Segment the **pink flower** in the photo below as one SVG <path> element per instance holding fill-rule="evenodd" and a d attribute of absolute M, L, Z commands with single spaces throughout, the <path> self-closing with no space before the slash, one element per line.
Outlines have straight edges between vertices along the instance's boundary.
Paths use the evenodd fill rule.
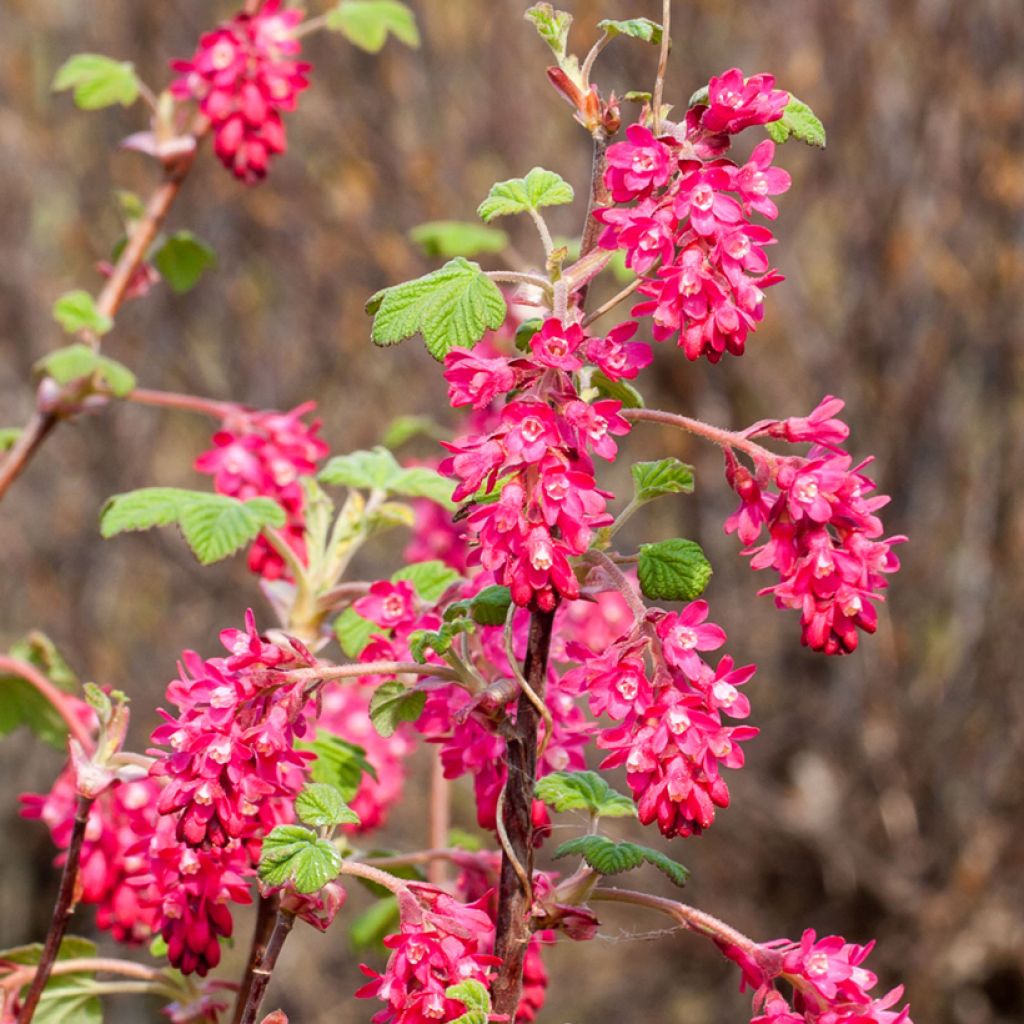
<path fill-rule="evenodd" d="M 635 124 L 628 127 L 626 133 L 628 141 L 617 143 L 608 148 L 606 178 L 614 200 L 618 202 L 629 202 L 667 183 L 671 170 L 672 151 L 641 124 Z"/>
<path fill-rule="evenodd" d="M 771 166 L 775 151 L 775 144 L 770 140 L 764 140 L 754 150 L 749 161 L 736 172 L 734 180 L 738 191 L 747 208 L 758 212 L 772 219 L 777 218 L 778 212 L 776 205 L 767 197 L 787 192 L 791 185 L 791 177 L 786 171 Z"/>
<path fill-rule="evenodd" d="M 530 348 L 535 360 L 540 366 L 570 372 L 580 369 L 583 365 L 576 353 L 585 340 L 584 332 L 577 323 L 565 327 L 559 319 L 550 317 L 543 324 L 541 328 L 530 341 Z"/>
<path fill-rule="evenodd" d="M 612 381 L 635 378 L 641 370 L 652 362 L 653 354 L 649 345 L 630 341 L 638 329 L 638 324 L 634 321 L 627 321 L 615 327 L 605 338 L 591 339 L 587 344 L 585 352 L 588 360 L 593 363 Z"/>
<path fill-rule="evenodd" d="M 662 640 L 665 654 L 670 664 L 691 678 L 699 676 L 701 661 L 697 652 L 715 650 L 725 644 L 726 634 L 721 627 L 706 622 L 709 609 L 706 601 L 699 600 L 689 604 L 681 613 L 666 613 L 657 624 L 657 631 Z"/>
<path fill-rule="evenodd" d="M 247 184 L 257 183 L 266 175 L 270 155 L 285 152 L 285 133 L 280 114 L 295 109 L 298 94 L 308 87 L 309 64 L 292 59 L 302 48 L 293 32 L 304 15 L 297 9 L 281 10 L 281 0 L 268 0 L 257 14 L 241 14 L 202 37 L 192 61 L 173 61 L 171 67 L 182 75 L 170 87 L 177 99 L 195 99 L 213 127 L 215 150 L 222 163 Z"/>
<path fill-rule="evenodd" d="M 774 89 L 774 76 L 761 74 L 745 79 L 742 72 L 736 67 L 710 80 L 707 109 L 703 111 L 700 123 L 701 129 L 711 134 L 723 133 L 735 134 L 747 127 L 765 124 L 779 119 L 789 101 L 789 93 Z"/>
<path fill-rule="evenodd" d="M 353 604 L 353 608 L 358 614 L 379 626 L 388 629 L 392 628 L 412 615 L 415 592 L 409 581 L 401 580 L 397 584 L 386 581 L 379 581 L 371 585 L 368 595 L 358 600 Z"/>
<path fill-rule="evenodd" d="M 515 386 L 517 374 L 505 358 L 482 358 L 462 348 L 453 348 L 445 358 L 445 378 L 449 384 L 448 392 L 450 404 L 454 407 L 470 405 L 475 409 L 485 408 L 498 396 L 508 394 Z"/>

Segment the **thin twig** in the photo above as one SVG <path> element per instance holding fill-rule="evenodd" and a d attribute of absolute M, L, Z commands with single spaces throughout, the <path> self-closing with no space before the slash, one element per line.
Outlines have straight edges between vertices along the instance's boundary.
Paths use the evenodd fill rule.
<path fill-rule="evenodd" d="M 284 910 L 279 910 L 264 954 L 258 966 L 253 969 L 253 981 L 240 1020 L 239 1024 L 255 1024 L 269 982 L 284 943 L 294 924 L 295 916 Z"/>
<path fill-rule="evenodd" d="M 78 795 L 73 827 L 63 869 L 59 891 L 43 951 L 30 987 L 18 1017 L 17 1024 L 30 1024 L 58 956 L 62 941 L 75 906 L 75 892 L 84 835 L 93 798 Z"/>
<path fill-rule="evenodd" d="M 661 114 L 663 102 L 664 85 L 670 48 L 671 12 L 671 0 L 663 0 L 663 9 L 662 26 L 663 30 L 657 75 L 653 96 L 654 135 L 660 134 L 661 128 Z"/>
<path fill-rule="evenodd" d="M 124 396 L 123 400 L 144 405 L 200 413 L 220 420 L 238 410 L 238 406 L 234 403 L 185 394 L 151 389 L 137 388 Z"/>
<path fill-rule="evenodd" d="M 756 462 L 767 464 L 771 469 L 777 465 L 778 457 L 774 453 L 750 440 L 739 433 L 725 430 L 714 426 L 703 421 L 661 410 L 640 408 L 621 410 L 622 416 L 628 420 L 653 422 L 674 427 L 703 438 L 725 449 L 734 449 L 745 453 Z"/>
<path fill-rule="evenodd" d="M 433 848 L 441 848 L 447 843 L 450 826 L 450 784 L 444 773 L 444 766 L 438 747 L 432 760 L 429 812 L 428 843 Z M 447 864 L 444 858 L 434 858 L 428 861 L 427 875 L 431 884 L 442 887 L 447 879 Z"/>
<path fill-rule="evenodd" d="M 261 897 L 258 902 L 257 913 L 246 971 L 239 988 L 232 1019 L 233 1024 L 240 1024 L 245 1007 L 248 1001 L 254 980 L 254 972 L 264 959 L 269 941 L 275 924 L 278 907 L 278 897 Z"/>
<path fill-rule="evenodd" d="M 587 327 L 615 308 L 637 290 L 648 279 L 643 277 L 637 277 L 627 286 L 614 296 L 585 317 L 582 323 L 583 327 Z"/>

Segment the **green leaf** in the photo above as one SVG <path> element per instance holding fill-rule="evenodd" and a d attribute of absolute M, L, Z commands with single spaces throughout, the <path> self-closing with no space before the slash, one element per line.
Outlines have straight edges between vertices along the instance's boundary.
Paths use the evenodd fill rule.
<path fill-rule="evenodd" d="M 400 913 L 397 899 L 390 894 L 375 903 L 365 912 L 352 922 L 349 933 L 354 948 L 358 951 L 379 947 L 383 950 L 382 942 L 386 936 L 395 932 L 400 922 Z"/>
<path fill-rule="evenodd" d="M 571 203 L 574 198 L 574 189 L 559 174 L 535 166 L 524 178 L 512 179 L 495 184 L 487 197 L 478 208 L 478 214 L 486 223 L 497 217 L 539 209 L 547 206 Z"/>
<path fill-rule="evenodd" d="M 300 821 L 315 828 L 322 827 L 331 827 L 343 824 L 360 824 L 360 816 L 348 807 L 339 790 L 329 783 L 313 782 L 305 786 L 296 799 L 295 810 Z"/>
<path fill-rule="evenodd" d="M 101 533 L 106 539 L 125 531 L 140 530 L 176 523 L 189 546 L 202 565 L 211 564 L 227 557 L 252 540 L 267 526 L 279 527 L 284 525 L 285 512 L 275 501 L 265 498 L 254 498 L 244 501 L 221 495 L 174 488 L 145 488 L 114 496 L 107 501 L 101 513 Z"/>
<path fill-rule="evenodd" d="M 357 793 L 364 773 L 377 780 L 377 773 L 373 766 L 366 760 L 365 751 L 362 747 L 344 740 L 322 729 L 318 729 L 314 741 L 297 741 L 296 749 L 313 753 L 317 756 L 310 766 L 310 778 L 315 782 L 327 783 L 337 787 L 346 803 L 352 801 Z"/>
<path fill-rule="evenodd" d="M 503 231 L 482 226 L 473 222 L 450 221 L 435 221 L 422 224 L 409 231 L 410 240 L 418 245 L 427 256 L 448 259 L 458 256 L 472 257 L 484 253 L 501 253 L 509 244 L 508 235 Z"/>
<path fill-rule="evenodd" d="M 375 344 L 385 346 L 396 344 L 418 333 L 422 334 L 428 350 L 439 362 L 453 347 L 472 348 L 489 329 L 497 329 L 505 322 L 507 306 L 500 290 L 476 264 L 458 256 L 438 270 L 419 278 L 378 292 L 367 302 L 366 311 L 374 317 L 371 337 Z"/>
<path fill-rule="evenodd" d="M 427 467 L 415 466 L 401 471 L 391 483 L 389 490 L 393 493 L 409 497 L 426 498 L 451 510 L 456 507 L 451 497 L 455 486 L 454 481 Z"/>
<path fill-rule="evenodd" d="M 19 676 L 6 673 L 0 676 L 0 736 L 4 736 L 22 726 L 26 726 L 43 741 L 59 750 L 67 751 L 68 725 L 51 703 L 33 686 Z M 78 680 L 50 639 L 42 632 L 34 631 L 11 647 L 10 655 L 35 667 L 59 690 L 70 693 L 77 689 Z"/>
<path fill-rule="evenodd" d="M 570 772 L 560 771 L 549 774 L 536 783 L 536 797 L 557 811 L 584 810 L 595 816 L 608 817 L 635 817 L 636 809 L 632 800 L 612 788 L 601 775 L 592 771 L 580 771 Z"/>
<path fill-rule="evenodd" d="M 96 308 L 94 298 L 85 290 L 74 290 L 63 295 L 57 299 L 53 307 L 53 318 L 69 333 L 75 333 L 82 330 L 89 330 L 100 336 L 107 333 L 113 328 L 113 320 L 108 316 L 101 314 Z"/>
<path fill-rule="evenodd" d="M 398 417 L 391 422 L 386 429 L 382 441 L 383 446 L 393 450 L 400 447 L 408 441 L 420 435 L 439 440 L 445 439 L 448 435 L 438 423 L 428 416 L 416 415 L 404 415 Z"/>
<path fill-rule="evenodd" d="M 455 619 L 443 623 L 439 631 L 421 629 L 413 631 L 407 639 L 412 657 L 421 664 L 425 664 L 430 652 L 443 657 L 450 649 L 455 638 L 462 633 L 468 633 L 474 631 L 474 624 L 466 619 Z"/>
<path fill-rule="evenodd" d="M 505 624 L 511 602 L 511 593 L 509 587 L 498 585 L 492 585 L 479 592 L 471 601 L 469 611 L 473 620 L 479 624 L 487 626 L 500 626 Z"/>
<path fill-rule="evenodd" d="M 377 687 L 370 701 L 369 716 L 378 733 L 385 738 L 392 736 L 400 723 L 417 721 L 423 711 L 427 696 L 425 692 L 410 690 L 397 680 L 393 680 L 384 683 Z"/>
<path fill-rule="evenodd" d="M 310 829 L 294 825 L 281 825 L 276 827 L 263 839 L 258 871 L 259 877 L 265 884 L 275 887 L 289 886 L 302 895 L 318 891 L 338 874 L 342 861 L 340 852 L 330 841 L 320 838 Z"/>
<path fill-rule="evenodd" d="M 491 999 L 489 991 L 481 982 L 470 979 L 447 988 L 445 994 L 447 998 L 463 1003 L 467 1010 L 450 1024 L 487 1024 L 491 1014 Z"/>
<path fill-rule="evenodd" d="M 689 875 L 686 868 L 659 851 L 629 842 L 616 842 L 606 837 L 597 835 L 586 835 L 565 842 L 556 849 L 552 857 L 556 859 L 572 855 L 580 855 L 592 869 L 603 875 L 611 875 L 634 869 L 646 863 L 658 868 L 675 884 L 681 887 L 685 885 Z"/>
<path fill-rule="evenodd" d="M 485 847 L 480 837 L 457 827 L 454 827 L 449 830 L 447 844 L 449 847 L 461 849 L 471 852 L 479 852 Z"/>
<path fill-rule="evenodd" d="M 406 4 L 395 0 L 344 0 L 337 6 L 326 13 L 326 24 L 328 28 L 342 33 L 351 43 L 368 52 L 377 53 L 382 49 L 389 33 L 411 48 L 419 48 L 421 40 L 414 13 Z"/>
<path fill-rule="evenodd" d="M 0 452 L 6 452 L 15 445 L 22 432 L 20 428 L 0 428 Z"/>
<path fill-rule="evenodd" d="M 534 24 L 539 35 L 549 46 L 559 62 L 566 57 L 568 36 L 573 19 L 571 14 L 554 8 L 550 3 L 534 3 L 523 16 Z"/>
<path fill-rule="evenodd" d="M 369 451 L 362 450 L 331 458 L 319 474 L 318 480 L 329 485 L 344 486 L 368 490 L 389 491 L 392 484 L 402 472 L 402 468 L 390 451 L 382 446 L 378 446 Z"/>
<path fill-rule="evenodd" d="M 663 26 L 649 19 L 643 17 L 623 20 L 606 19 L 599 22 L 597 27 L 604 30 L 608 36 L 625 35 L 655 45 L 660 45 L 663 37 Z"/>
<path fill-rule="evenodd" d="M 694 492 L 694 478 L 693 467 L 671 457 L 655 461 L 634 463 L 631 468 L 636 500 L 646 502 L 664 495 L 683 493 L 689 494 Z"/>
<path fill-rule="evenodd" d="M 97 374 L 106 387 L 117 397 L 124 397 L 136 387 L 136 376 L 122 364 L 101 354 L 83 343 L 75 343 L 50 353 L 36 364 L 37 370 L 44 373 L 61 385 Z"/>
<path fill-rule="evenodd" d="M 352 607 L 348 607 L 334 620 L 334 630 L 342 649 L 347 656 L 354 659 L 360 655 L 375 634 L 382 634 L 381 629 L 374 623 L 359 615 Z"/>
<path fill-rule="evenodd" d="M 55 76 L 52 87 L 56 92 L 72 89 L 75 103 L 80 109 L 93 110 L 117 104 L 129 107 L 139 96 L 139 83 L 132 62 L 120 62 L 98 54 L 83 53 L 72 56 L 64 63 Z"/>
<path fill-rule="evenodd" d="M 598 392 L 600 396 L 614 399 L 622 403 L 623 408 L 644 408 L 644 399 L 639 391 L 625 380 L 613 381 L 600 371 L 594 371 L 591 376 L 590 383 Z"/>
<path fill-rule="evenodd" d="M 179 231 L 167 239 L 154 255 L 153 261 L 158 271 L 176 293 L 181 294 L 188 292 L 196 285 L 206 269 L 216 265 L 216 255 L 213 249 L 197 238 L 190 231 Z"/>
<path fill-rule="evenodd" d="M 517 349 L 524 352 L 529 352 L 533 337 L 539 332 L 543 325 L 544 321 L 540 318 L 531 318 L 522 322 L 517 328 L 515 334 L 515 344 Z"/>
<path fill-rule="evenodd" d="M 638 576 L 642 591 L 647 598 L 658 600 L 694 600 L 705 590 L 713 571 L 701 547 L 693 541 L 678 538 L 658 543 L 642 545 L 639 552 Z"/>
<path fill-rule="evenodd" d="M 703 106 L 709 104 L 709 85 L 704 85 L 696 90 L 691 96 L 686 107 L 690 108 L 696 106 Z"/>
<path fill-rule="evenodd" d="M 392 583 L 406 580 L 410 582 L 421 599 L 430 604 L 435 604 L 449 587 L 461 578 L 457 572 L 439 560 L 430 560 L 405 566 L 394 573 L 391 578 Z"/>
<path fill-rule="evenodd" d="M 790 95 L 790 100 L 785 108 L 781 119 L 764 125 L 771 139 L 779 144 L 785 143 L 791 137 L 817 148 L 825 149 L 827 140 L 824 126 L 808 105 L 794 96 Z"/>
<path fill-rule="evenodd" d="M 102 1024 L 102 1004 L 93 991 L 93 972 L 82 972 L 50 976 L 32 1021 L 43 1024 Z M 89 940 L 69 935 L 62 940 L 56 959 L 63 960 L 96 957 L 96 945 Z M 37 965 L 41 959 L 44 944 L 34 943 L 12 949 L 0 951 L 0 961 L 27 966 Z"/>

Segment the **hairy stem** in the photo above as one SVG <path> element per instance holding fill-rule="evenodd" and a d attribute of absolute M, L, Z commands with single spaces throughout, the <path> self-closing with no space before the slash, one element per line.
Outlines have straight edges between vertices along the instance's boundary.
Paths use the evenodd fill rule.
<path fill-rule="evenodd" d="M 533 838 L 532 807 L 536 772 L 539 714 L 532 700 L 524 693 L 519 698 L 515 725 L 507 741 L 506 760 L 508 774 L 503 793 L 502 822 L 510 849 L 503 852 L 499 886 L 499 899 L 496 926 L 495 955 L 503 959 L 492 986 L 495 1013 L 508 1015 L 508 1020 L 513 1020 L 521 997 L 523 962 L 532 931 L 529 917 L 532 900 L 531 887 L 522 883 L 521 874 L 529 882 L 533 873 Z M 538 611 L 532 614 L 523 673 L 530 687 L 538 697 L 543 698 L 554 615 L 554 611 Z"/>
<path fill-rule="evenodd" d="M 725 449 L 733 449 L 742 452 L 752 458 L 756 463 L 766 463 L 770 468 L 776 465 L 778 458 L 774 453 L 750 440 L 740 433 L 725 430 L 699 420 L 662 410 L 642 409 L 623 409 L 620 414 L 628 420 L 654 422 L 674 427 L 703 438 Z"/>
<path fill-rule="evenodd" d="M 397 675 L 410 674 L 433 677 L 457 682 L 461 680 L 460 674 L 453 668 L 441 665 L 382 661 L 378 662 L 356 663 L 282 672 L 274 671 L 268 673 L 269 678 L 279 680 L 283 685 L 301 682 L 327 682 L 339 679 L 378 675 Z"/>
<path fill-rule="evenodd" d="M 240 984 L 232 1019 L 233 1024 L 238 1024 L 241 1020 L 253 986 L 256 970 L 263 961 L 276 920 L 278 901 L 276 897 L 260 897 L 257 908 L 257 913 L 246 971 Z"/>
<path fill-rule="evenodd" d="M 20 474 L 57 423 L 58 419 L 57 415 L 51 411 L 41 411 L 37 410 L 20 433 L 16 441 L 0 464 L 0 500 L 13 481 Z"/>
<path fill-rule="evenodd" d="M 82 846 L 89 813 L 94 799 L 78 795 L 72 833 L 66 856 L 58 895 L 42 955 L 19 1015 L 17 1024 L 30 1024 L 59 953 L 61 943 L 74 910 L 76 885 Z"/>
<path fill-rule="evenodd" d="M 450 783 L 445 777 L 439 748 L 432 761 L 430 792 L 428 842 L 431 848 L 440 849 L 447 843 L 450 826 Z M 443 886 L 447 879 L 447 865 L 443 857 L 429 860 L 427 872 L 429 883 L 438 886 Z"/>
<path fill-rule="evenodd" d="M 136 388 L 124 397 L 125 401 L 156 407 L 174 409 L 205 414 L 217 419 L 223 419 L 238 408 L 233 403 L 204 398 L 192 395 L 150 389 Z"/>
<path fill-rule="evenodd" d="M 586 327 L 614 309 L 633 294 L 645 281 L 645 277 L 638 277 L 614 296 L 585 317 L 582 326 Z"/>
<path fill-rule="evenodd" d="M 46 676 L 30 663 L 5 655 L 0 655 L 0 672 L 10 673 L 23 679 L 35 688 L 55 709 L 67 725 L 70 735 L 74 737 L 86 752 L 92 752 L 95 747 L 94 739 L 89 730 L 76 714 L 67 695 L 52 683 Z"/>
<path fill-rule="evenodd" d="M 259 963 L 252 971 L 252 983 L 238 1024 L 255 1024 L 268 985 L 284 943 L 294 924 L 295 918 L 293 914 L 279 909 L 263 955 Z"/>

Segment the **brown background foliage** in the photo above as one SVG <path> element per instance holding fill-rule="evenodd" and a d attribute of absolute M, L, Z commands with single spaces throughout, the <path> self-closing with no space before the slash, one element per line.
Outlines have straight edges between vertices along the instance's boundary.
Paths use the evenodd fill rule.
<path fill-rule="evenodd" d="M 645 512 L 633 539 L 689 535 L 706 544 L 718 569 L 708 595 L 738 657 L 762 666 L 751 693 L 762 734 L 733 785 L 734 804 L 705 837 L 672 846 L 694 872 L 688 898 L 758 937 L 797 936 L 806 925 L 880 943 L 874 958 L 885 982 L 906 981 L 918 1024 L 993 1024 L 1024 1020 L 1020 645 L 1024 548 L 1021 296 L 1024 285 L 1024 11 L 1019 0 L 691 0 L 679 3 L 667 98 L 681 103 L 711 74 L 730 66 L 771 71 L 825 119 L 831 142 L 823 154 L 787 145 L 779 160 L 795 177 L 778 225 L 777 260 L 789 280 L 769 295 L 767 321 L 744 358 L 710 369 L 663 350 L 648 383 L 651 402 L 731 425 L 804 412 L 828 391 L 846 398 L 856 455 L 874 454 L 890 530 L 911 535 L 878 632 L 853 658 L 827 661 L 799 649 L 794 615 L 775 612 L 719 525 L 731 507 L 717 456 L 650 427 L 638 428 L 633 452 L 677 454 L 698 464 L 699 495 Z M 218 250 L 221 265 L 184 299 L 162 289 L 126 308 L 106 347 L 149 384 L 282 408 L 317 398 L 335 451 L 374 443 L 395 414 L 443 410 L 441 378 L 420 345 L 373 351 L 361 305 L 373 290 L 429 269 L 406 241 L 406 230 L 428 218 L 469 218 L 490 184 L 539 164 L 559 170 L 583 192 L 588 176 L 589 142 L 544 80 L 545 51 L 522 20 L 523 0 L 414 0 L 426 38 L 418 53 L 390 44 L 380 59 L 361 55 L 336 36 L 312 39 L 313 85 L 289 123 L 291 149 L 262 188 L 244 191 L 210 158 L 201 159 L 169 223 L 194 229 Z M 202 571 L 167 531 L 100 542 L 95 516 L 108 494 L 149 484 L 197 485 L 188 465 L 207 440 L 208 423 L 124 405 L 61 428 L 3 504 L 0 520 L 0 639 L 6 645 L 33 626 L 51 633 L 83 675 L 131 692 L 141 746 L 179 649 L 212 650 L 217 631 L 260 599 L 240 560 Z M 0 422 L 15 425 L 31 411 L 31 363 L 61 341 L 48 310 L 61 291 L 97 285 L 94 267 L 118 237 L 113 188 L 148 189 L 153 168 L 115 146 L 139 124 L 139 110 L 83 114 L 47 86 L 68 54 L 89 50 L 133 60 L 150 83 L 165 84 L 167 56 L 189 54 L 199 32 L 232 7 L 206 0 L 5 0 L 0 13 Z M 650 935 L 662 922 L 608 912 L 608 936 L 585 948 L 564 942 L 548 958 L 555 980 L 544 1020 L 723 1023 L 747 1020 L 735 972 L 698 938 Z M 0 946 L 42 936 L 56 882 L 43 829 L 17 819 L 15 794 L 49 785 L 60 758 L 21 734 L 1 745 Z M 324 937 L 307 935 L 286 951 L 276 997 L 303 1024 L 368 1019 L 374 1008 L 351 1003 L 355 962 L 340 928 Z M 649 89 L 654 52 L 623 39 L 602 58 L 602 83 Z M 600 16 L 660 15 L 654 0 L 574 0 L 580 49 Z M 419 843 L 422 828 L 415 795 L 386 842 Z M 128 1000 L 111 1011 L 111 1020 L 157 1019 Z M 581 211 L 556 214 L 556 229 L 576 233 Z M 528 225 L 513 225 L 520 249 L 531 252 Z"/>

